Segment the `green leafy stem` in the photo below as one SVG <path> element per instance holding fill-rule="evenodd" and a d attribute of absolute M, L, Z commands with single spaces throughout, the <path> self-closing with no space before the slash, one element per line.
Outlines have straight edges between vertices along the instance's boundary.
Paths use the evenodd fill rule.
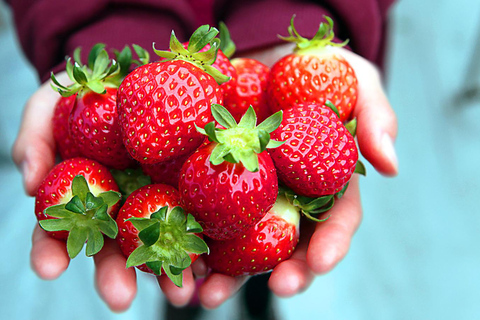
<path fill-rule="evenodd" d="M 284 112 L 280 111 L 270 116 L 257 126 L 257 118 L 254 110 L 251 105 L 238 123 L 226 108 L 218 104 L 214 104 L 210 107 L 215 121 L 209 123 L 203 128 L 196 127 L 200 133 L 208 136 L 211 141 L 217 143 L 211 154 L 210 159 L 212 164 L 217 165 L 225 161 L 233 163 L 237 163 L 241 162 L 248 171 L 255 172 L 259 170 L 258 155 L 268 148 L 276 148 L 285 142 L 270 139 L 270 133 L 274 131 L 281 124 Z M 216 123 L 217 123 L 224 128 L 217 128 Z"/>
<path fill-rule="evenodd" d="M 183 270 L 190 266 L 192 262 L 189 254 L 199 254 L 208 253 L 209 249 L 204 240 L 197 235 L 204 230 L 191 214 L 186 215 L 183 209 L 179 206 L 173 207 L 170 211 L 168 206 L 164 206 L 147 218 L 132 218 L 128 219 L 134 226 L 139 231 L 138 236 L 143 244 L 136 248 L 127 259 L 127 267 L 138 266 L 144 264 L 149 268 L 157 275 L 162 275 L 162 269 L 176 286 L 182 287 L 183 279 Z"/>
<path fill-rule="evenodd" d="M 68 203 L 51 206 L 45 209 L 44 214 L 55 219 L 40 220 L 39 224 L 44 230 L 52 232 L 59 231 L 68 231 L 67 244 L 67 251 L 70 258 L 76 257 L 86 242 L 86 256 L 93 256 L 101 250 L 104 244 L 103 234 L 113 239 L 118 235 L 118 228 L 114 219 L 108 214 L 108 210 L 120 200 L 121 194 L 114 191 L 109 191 L 103 192 L 96 196 L 91 193 L 85 178 L 81 175 L 77 175 L 73 180 L 72 185 L 72 190 L 73 196 Z"/>

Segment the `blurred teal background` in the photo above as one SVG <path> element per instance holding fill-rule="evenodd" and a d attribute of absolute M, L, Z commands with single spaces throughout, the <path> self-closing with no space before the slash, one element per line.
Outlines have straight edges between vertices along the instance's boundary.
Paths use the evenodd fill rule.
<path fill-rule="evenodd" d="M 361 179 L 364 210 L 363 223 L 354 238 L 348 255 L 333 272 L 317 278 L 307 291 L 292 298 L 274 300 L 282 319 L 480 319 L 480 210 L 478 205 L 480 169 L 480 2 L 469 0 L 446 1 L 442 0 L 405 0 L 397 3 L 391 12 L 391 25 L 385 83 L 388 94 L 399 120 L 399 136 L 396 144 L 400 165 L 400 175 L 393 179 L 382 177 L 368 165 L 368 177 Z M 0 319 L 160 319 L 163 298 L 154 280 L 139 274 L 139 293 L 130 310 L 122 314 L 112 314 L 100 300 L 93 285 L 93 260 L 78 256 L 59 280 L 51 282 L 39 280 L 30 269 L 29 252 L 31 245 L 31 232 L 36 222 L 33 212 L 34 201 L 24 195 L 21 178 L 10 159 L 10 150 L 19 127 L 23 105 L 38 86 L 35 75 L 20 51 L 12 30 L 10 11 L 0 2 L 0 146 L 1 202 L 0 226 L 2 260 L 0 270 Z M 233 319 L 238 309 L 238 297 L 234 297 L 219 309 L 204 315 L 205 319 Z"/>

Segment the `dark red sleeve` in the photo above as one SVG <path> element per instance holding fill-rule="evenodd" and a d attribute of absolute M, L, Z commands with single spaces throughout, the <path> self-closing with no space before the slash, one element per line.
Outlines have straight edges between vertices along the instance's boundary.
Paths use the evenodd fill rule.
<path fill-rule="evenodd" d="M 160 48 L 164 48 L 168 43 L 171 31 L 174 30 L 180 39 L 184 39 L 193 31 L 195 15 L 187 0 L 51 0 L 9 0 L 11 6 L 20 43 L 27 57 L 36 69 L 42 82 L 48 79 L 51 70 L 61 63 L 66 55 L 70 55 L 77 46 L 84 48 L 84 55 L 90 49 L 93 44 L 100 42 L 106 43 L 109 48 L 121 49 L 127 44 L 137 44 L 147 49 L 151 49 L 154 41 Z"/>
<path fill-rule="evenodd" d="M 343 40 L 349 38 L 349 46 L 352 50 L 379 65 L 382 63 L 388 11 L 394 0 L 328 0 L 318 1 L 266 0 L 262 1 L 254 0 L 231 1 L 227 0 L 216 0 L 216 19 L 225 21 L 237 46 L 239 52 L 271 46 L 282 42 L 278 39 L 277 34 L 288 35 L 287 27 L 291 17 L 295 14 L 295 25 L 301 35 L 308 37 L 312 37 L 318 29 L 319 24 L 323 19 L 323 15 L 329 15 L 335 22 L 335 32 L 337 37 Z"/>
<path fill-rule="evenodd" d="M 32 0 L 7 0 L 11 6 L 20 43 L 28 59 L 36 69 L 42 82 L 47 80 L 51 70 L 55 70 L 63 62 L 66 55 L 71 55 L 74 49 L 79 46 L 83 47 L 84 56 L 93 44 L 100 42 L 106 43 L 108 48 L 122 49 L 126 44 L 138 44 L 151 51 L 153 41 L 160 48 L 166 48 L 170 34 L 173 29 L 181 41 L 185 40 L 201 22 L 214 24 L 218 21 L 225 21 L 240 52 L 267 47 L 280 43 L 277 34 L 286 35 L 288 24 L 292 15 L 296 14 L 295 24 L 302 35 L 313 36 L 323 15 L 329 15 L 336 21 L 336 35 L 342 39 L 350 38 L 350 47 L 359 54 L 377 63 L 381 62 L 388 8 L 394 0 L 333 0 L 311 1 L 275 0 L 243 0 L 239 1 L 221 0 Z"/>

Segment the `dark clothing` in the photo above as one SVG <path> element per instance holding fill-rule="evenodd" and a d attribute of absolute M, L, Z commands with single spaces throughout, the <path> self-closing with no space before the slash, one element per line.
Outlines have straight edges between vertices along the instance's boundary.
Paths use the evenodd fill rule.
<path fill-rule="evenodd" d="M 178 38 L 183 42 L 201 24 L 217 25 L 217 21 L 225 21 L 237 46 L 237 53 L 255 49 L 260 49 L 280 43 L 277 34 L 287 35 L 287 28 L 292 14 L 296 15 L 295 24 L 300 34 L 308 37 L 313 36 L 324 14 L 332 17 L 335 22 L 336 34 L 340 39 L 350 39 L 349 45 L 352 50 L 379 65 L 382 63 L 384 38 L 388 9 L 394 0 L 333 0 L 311 1 L 275 0 L 243 0 L 239 1 L 223 0 L 8 0 L 12 9 L 19 39 L 26 56 L 36 69 L 42 82 L 47 80 L 51 71 L 64 61 L 64 56 L 71 55 L 76 46 L 82 46 L 84 57 L 93 44 L 100 42 L 106 43 L 109 48 L 121 49 L 127 44 L 138 44 L 151 51 L 153 41 L 157 48 L 167 48 L 170 32 L 174 30 Z"/>

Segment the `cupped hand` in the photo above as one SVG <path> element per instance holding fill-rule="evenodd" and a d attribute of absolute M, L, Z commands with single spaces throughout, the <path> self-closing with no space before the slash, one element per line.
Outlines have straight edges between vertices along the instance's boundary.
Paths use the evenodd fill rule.
<path fill-rule="evenodd" d="M 354 175 L 347 191 L 341 199 L 337 200 L 335 206 L 326 214 L 331 216 L 325 222 L 317 223 L 303 221 L 301 228 L 301 237 L 299 245 L 292 257 L 276 266 L 272 272 L 269 281 L 269 287 L 275 295 L 282 297 L 290 297 L 307 289 L 316 275 L 324 274 L 332 270 L 347 254 L 353 236 L 360 224 L 362 217 L 358 175 Z M 355 71 L 358 81 L 358 98 L 353 117 L 357 117 L 357 137 L 360 151 L 369 163 L 380 173 L 386 176 L 395 176 L 398 172 L 398 165 L 394 145 L 397 133 L 397 121 L 396 116 L 385 94 L 379 69 L 367 60 L 346 49 L 339 49 Z M 237 292 L 245 282 L 246 278 L 234 278 L 218 274 L 210 274 L 199 288 L 199 298 L 203 306 L 207 308 L 216 308 Z M 246 56 L 256 59 L 270 66 L 281 57 L 292 52 L 292 44 L 285 44 L 271 49 L 250 53 Z"/>
<path fill-rule="evenodd" d="M 16 140 L 13 147 L 12 154 L 13 159 L 22 174 L 26 193 L 31 196 L 35 196 L 38 186 L 55 164 L 55 145 L 51 125 L 51 121 L 55 104 L 60 96 L 50 86 L 48 82 L 40 87 L 29 99 L 24 109 L 22 123 Z M 135 297 L 137 289 L 135 272 L 133 268 L 125 269 L 126 261 L 115 241 L 106 239 L 103 249 L 94 257 L 95 265 L 95 284 L 100 297 L 104 300 L 110 309 L 116 312 L 127 310 Z M 37 225 L 34 230 L 32 239 L 31 260 L 32 268 L 41 279 L 51 280 L 58 278 L 67 268 L 70 262 L 64 242 L 49 237 L 46 232 Z M 60 83 L 65 83 L 69 80 L 65 73 L 57 75 Z"/>
<path fill-rule="evenodd" d="M 271 273 L 268 284 L 272 292 L 279 297 L 290 297 L 306 290 L 310 285 L 316 275 L 325 274 L 334 268 L 336 264 L 344 258 L 348 251 L 351 240 L 361 221 L 362 215 L 360 200 L 358 176 L 353 176 L 348 189 L 342 198 L 336 202 L 335 206 L 325 214 L 330 216 L 325 222 L 317 223 L 305 220 L 301 221 L 301 235 L 299 244 L 291 258 L 278 264 Z M 236 293 L 249 277 L 242 277 L 236 278 L 216 273 L 208 275 L 198 291 L 200 301 L 205 308 L 210 309 L 217 308 Z"/>
<path fill-rule="evenodd" d="M 358 177 L 354 176 L 346 193 L 328 213 L 331 217 L 324 223 L 303 223 L 302 228 L 301 241 L 292 258 L 279 264 L 270 275 L 269 286 L 273 293 L 282 297 L 292 296 L 307 289 L 316 275 L 323 274 L 333 269 L 347 254 L 351 240 L 360 223 L 362 214 L 358 184 Z M 359 83 L 359 95 L 354 114 L 358 121 L 357 137 L 361 153 L 379 173 L 389 176 L 394 176 L 399 172 L 394 146 L 397 130 L 397 120 L 384 91 L 379 70 L 367 60 L 345 49 L 341 50 L 356 72 Z M 54 106 L 59 96 L 47 82 L 30 98 L 25 107 L 21 128 L 13 148 L 13 159 L 22 173 L 26 192 L 31 196 L 35 195 L 37 187 L 55 163 L 55 145 L 51 128 L 51 122 Z M 208 275 L 203 260 L 199 260 L 184 272 L 184 284 L 182 288 L 178 288 L 162 275 L 158 281 L 167 299 L 176 306 L 187 305 L 196 293 L 203 307 L 211 309 L 218 307 L 237 292 L 246 281 L 248 277 L 234 278 L 214 273 Z M 136 277 L 134 268 L 125 269 L 125 259 L 114 241 L 107 240 L 104 249 L 94 257 L 96 268 L 96 286 L 100 296 L 113 311 L 122 311 L 128 309 L 136 294 Z M 51 238 L 37 226 L 34 231 L 31 259 L 33 269 L 42 279 L 56 279 L 68 266 L 69 260 L 64 243 Z M 249 57 L 257 59 L 269 65 L 285 54 L 291 52 L 291 45 L 283 45 L 270 50 L 250 54 Z M 195 276 L 206 277 L 197 288 Z M 58 76 L 60 82 L 67 80 L 65 73 Z"/>

